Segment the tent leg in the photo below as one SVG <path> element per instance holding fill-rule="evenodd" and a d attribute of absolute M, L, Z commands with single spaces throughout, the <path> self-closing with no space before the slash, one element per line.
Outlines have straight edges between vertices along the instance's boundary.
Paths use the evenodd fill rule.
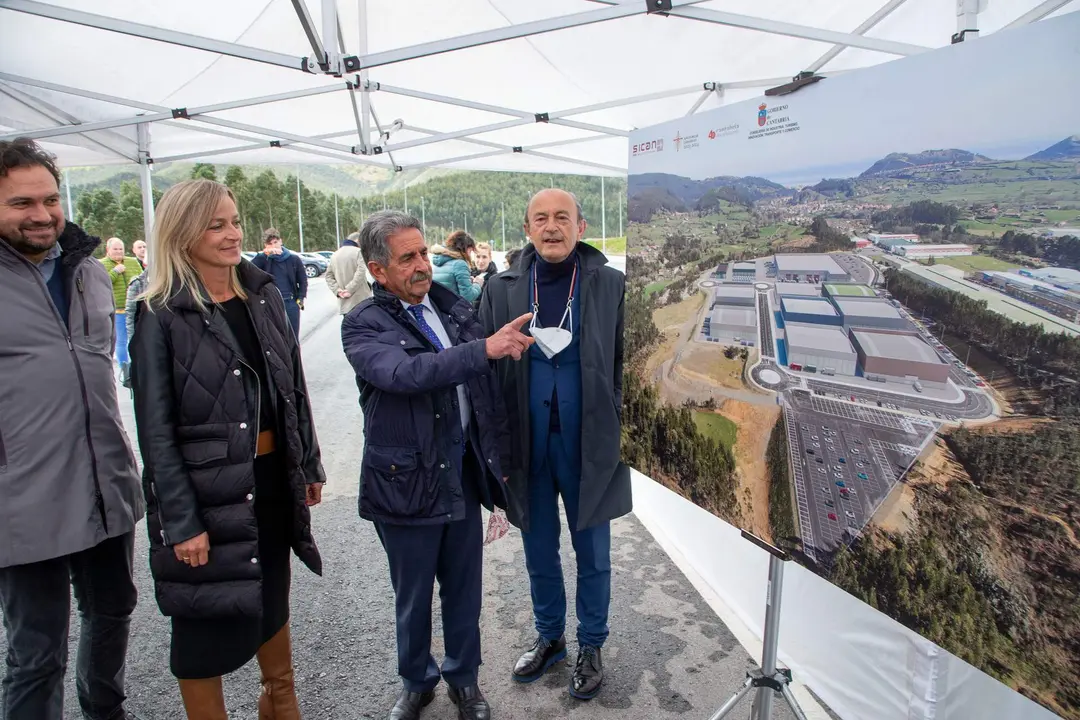
<path fill-rule="evenodd" d="M 140 166 L 140 175 L 144 223 L 144 238 L 147 244 L 147 263 L 155 252 L 151 241 L 154 222 L 154 208 L 152 182 L 152 158 L 150 150 L 150 126 L 146 123 L 137 125 L 138 154 Z"/>

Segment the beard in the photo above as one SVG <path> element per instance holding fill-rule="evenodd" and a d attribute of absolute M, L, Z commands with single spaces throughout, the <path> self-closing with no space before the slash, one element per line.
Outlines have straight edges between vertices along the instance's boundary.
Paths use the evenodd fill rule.
<path fill-rule="evenodd" d="M 21 224 L 14 232 L 4 232 L 0 235 L 15 250 L 23 255 L 34 255 L 48 252 L 54 247 L 58 240 L 61 230 L 56 222 L 46 223 Z M 31 237 L 29 231 L 52 229 L 51 233 L 46 236 L 36 235 Z"/>

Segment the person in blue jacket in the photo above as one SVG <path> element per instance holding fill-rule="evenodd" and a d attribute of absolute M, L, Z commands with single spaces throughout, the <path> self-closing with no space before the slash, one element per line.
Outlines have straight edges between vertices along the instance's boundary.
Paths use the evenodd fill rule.
<path fill-rule="evenodd" d="M 483 285 L 483 276 L 472 277 L 472 259 L 476 251 L 476 243 L 470 235 L 463 231 L 455 231 L 446 240 L 445 245 L 436 244 L 431 248 L 432 262 L 434 271 L 432 280 L 469 302 L 473 302 L 480 297 Z"/>
<path fill-rule="evenodd" d="M 370 214 L 360 231 L 360 248 L 366 266 L 374 278 L 373 294 L 346 315 L 341 328 L 343 347 L 354 370 L 364 416 L 364 452 L 360 474 L 359 515 L 373 523 L 386 554 L 395 597 L 398 668 L 403 684 L 388 720 L 416 720 L 431 701 L 440 678 L 446 679 L 459 720 L 492 720 L 491 709 L 479 687 L 483 531 L 480 508 L 506 508 L 504 467 L 511 466 L 508 421 L 493 362 L 503 358 L 521 361 L 533 341 L 521 331 L 532 315 L 527 312 L 487 334 L 470 303 L 434 282 L 420 220 L 401 211 L 387 210 Z M 432 607 L 435 579 L 440 585 L 444 656 L 441 667 L 431 655 Z"/>
<path fill-rule="evenodd" d="M 272 276 L 283 298 L 288 319 L 297 339 L 299 339 L 300 313 L 303 309 L 308 287 L 308 280 L 303 262 L 300 256 L 285 248 L 280 234 L 275 228 L 268 228 L 264 233 L 264 252 L 255 255 L 251 262 L 258 268 Z"/>

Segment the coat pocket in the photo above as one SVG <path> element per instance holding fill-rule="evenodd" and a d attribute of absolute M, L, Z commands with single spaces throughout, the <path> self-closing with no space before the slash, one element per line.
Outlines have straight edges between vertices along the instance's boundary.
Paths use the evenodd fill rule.
<path fill-rule="evenodd" d="M 418 453 L 414 448 L 404 447 L 368 446 L 365 453 L 361 502 L 365 509 L 373 514 L 403 518 L 426 518 L 435 515 L 438 501 L 438 478 L 433 476 L 420 464 Z"/>
<path fill-rule="evenodd" d="M 204 467 L 220 463 L 228 458 L 229 444 L 227 440 L 211 439 L 186 441 L 180 444 L 180 451 L 185 463 L 192 467 Z"/>

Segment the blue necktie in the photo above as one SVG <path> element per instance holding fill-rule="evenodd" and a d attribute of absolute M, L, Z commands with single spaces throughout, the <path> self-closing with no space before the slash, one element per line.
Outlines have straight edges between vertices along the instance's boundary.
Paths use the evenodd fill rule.
<path fill-rule="evenodd" d="M 435 346 L 438 351 L 445 349 L 434 330 L 425 319 L 424 314 L 424 306 L 422 305 L 413 305 L 408 308 L 413 315 L 426 338 Z"/>

